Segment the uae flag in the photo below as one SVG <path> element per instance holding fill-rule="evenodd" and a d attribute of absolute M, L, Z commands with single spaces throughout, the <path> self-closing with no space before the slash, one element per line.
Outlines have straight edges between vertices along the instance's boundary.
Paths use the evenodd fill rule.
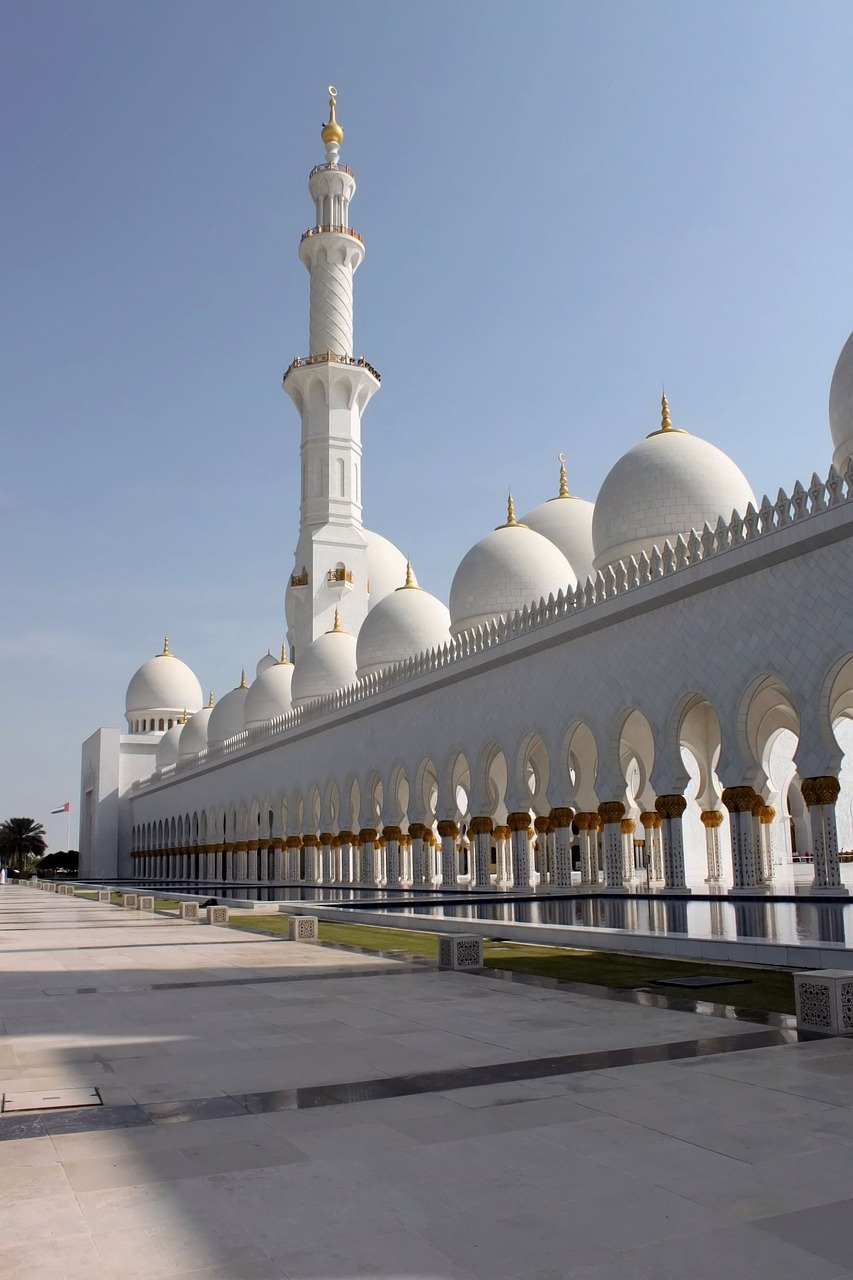
<path fill-rule="evenodd" d="M 50 810 L 51 814 L 70 813 L 70 802 L 65 802 L 64 805 L 51 811 Z"/>

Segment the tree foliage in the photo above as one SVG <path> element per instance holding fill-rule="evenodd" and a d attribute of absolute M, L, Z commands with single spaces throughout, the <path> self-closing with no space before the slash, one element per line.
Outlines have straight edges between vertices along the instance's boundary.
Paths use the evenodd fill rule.
<path fill-rule="evenodd" d="M 47 847 L 43 825 L 29 818 L 9 818 L 0 824 L 0 865 L 11 867 L 16 860 L 18 871 L 23 871 L 25 860 L 29 857 L 39 857 L 44 853 Z"/>

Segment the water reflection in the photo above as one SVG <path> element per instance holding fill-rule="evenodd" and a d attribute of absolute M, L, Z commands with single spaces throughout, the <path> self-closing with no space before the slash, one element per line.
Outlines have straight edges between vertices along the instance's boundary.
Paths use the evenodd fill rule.
<path fill-rule="evenodd" d="M 616 930 L 651 935 L 678 935 L 696 938 L 773 941 L 785 945 L 827 943 L 846 944 L 848 922 L 853 936 L 853 906 L 815 902 L 742 901 L 737 899 L 645 898 L 599 895 L 588 898 L 544 898 L 497 902 L 482 899 L 451 902 L 389 903 L 388 909 L 398 914 L 513 923 Z"/>

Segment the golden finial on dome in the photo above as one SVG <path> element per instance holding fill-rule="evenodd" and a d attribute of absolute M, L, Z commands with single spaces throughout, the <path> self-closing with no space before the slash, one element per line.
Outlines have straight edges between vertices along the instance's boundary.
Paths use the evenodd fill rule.
<path fill-rule="evenodd" d="M 186 707 L 183 710 L 182 715 L 178 723 L 182 725 L 188 723 L 188 711 Z"/>
<path fill-rule="evenodd" d="M 558 454 L 558 460 L 560 464 L 559 479 L 559 490 L 558 497 L 563 498 L 567 498 L 571 496 L 568 487 L 567 480 L 567 476 L 565 464 L 565 456 L 562 452 Z"/>
<path fill-rule="evenodd" d="M 321 138 L 324 144 L 335 143 L 340 144 L 343 140 L 344 135 L 343 130 L 336 119 L 336 103 L 337 91 L 335 86 L 328 86 L 330 119 L 323 127 L 321 134 Z"/>
<path fill-rule="evenodd" d="M 241 669 L 241 679 L 240 683 L 239 688 L 248 688 L 246 681 L 245 673 L 245 669 Z"/>
<path fill-rule="evenodd" d="M 668 402 L 664 391 L 661 398 L 661 431 L 665 431 L 672 430 L 672 425 L 670 416 Z"/>
<path fill-rule="evenodd" d="M 341 625 L 339 610 L 336 606 L 334 617 L 334 624 L 331 633 L 341 633 L 343 629 Z"/>
<path fill-rule="evenodd" d="M 509 491 L 507 501 L 507 519 L 504 524 L 496 527 L 499 529 L 510 527 L 515 528 L 528 528 L 516 520 L 514 508 L 514 503 L 511 491 Z"/>
<path fill-rule="evenodd" d="M 211 710 L 215 705 L 213 691 L 211 690 L 209 694 L 209 699 L 208 706 Z"/>
<path fill-rule="evenodd" d="M 169 645 L 169 640 L 168 635 L 164 635 L 163 650 L 159 656 L 172 656 L 170 652 Z"/>
<path fill-rule="evenodd" d="M 674 433 L 685 434 L 683 429 L 674 427 L 671 420 L 668 403 L 665 391 L 663 391 L 661 399 L 661 426 L 656 431 L 649 433 L 648 439 L 661 434 Z"/>
<path fill-rule="evenodd" d="M 287 656 L 285 643 L 282 643 L 281 650 L 281 654 L 279 664 L 289 664 L 289 660 Z"/>

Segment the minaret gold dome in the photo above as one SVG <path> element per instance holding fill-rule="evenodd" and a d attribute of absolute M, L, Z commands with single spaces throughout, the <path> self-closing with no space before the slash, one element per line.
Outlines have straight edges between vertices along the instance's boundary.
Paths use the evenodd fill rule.
<path fill-rule="evenodd" d="M 334 86 L 329 86 L 328 91 L 330 95 L 329 100 L 330 119 L 323 127 L 321 134 L 321 139 L 324 144 L 333 143 L 340 144 L 343 140 L 344 134 L 343 130 L 337 121 L 335 112 L 337 91 Z"/>

